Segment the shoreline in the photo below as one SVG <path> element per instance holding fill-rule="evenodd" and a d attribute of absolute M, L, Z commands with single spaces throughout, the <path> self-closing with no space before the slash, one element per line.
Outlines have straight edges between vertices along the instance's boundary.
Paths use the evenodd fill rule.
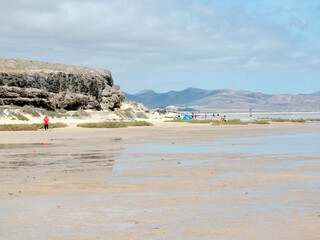
<path fill-rule="evenodd" d="M 175 133 L 180 136 L 191 137 L 195 134 L 198 135 L 198 132 L 209 133 L 216 135 L 217 137 L 224 134 L 227 136 L 236 132 L 247 132 L 258 131 L 262 133 L 265 132 L 270 132 L 274 134 L 279 134 L 291 132 L 298 132 L 302 130 L 311 132 L 315 129 L 320 128 L 320 124 L 316 122 L 297 123 L 291 122 L 271 122 L 270 124 L 228 125 L 215 125 L 207 124 L 187 123 L 181 122 L 177 123 L 171 122 L 167 122 L 157 119 L 149 121 L 155 125 L 153 126 L 127 127 L 125 128 L 85 128 L 77 127 L 76 124 L 71 124 L 64 128 L 60 128 L 50 129 L 50 124 L 48 130 L 41 129 L 37 131 L 0 131 L 0 144 L 27 143 L 34 143 L 49 142 L 57 137 L 61 139 L 80 136 L 84 134 L 89 138 L 102 137 L 113 139 L 119 137 L 126 138 L 130 138 L 130 136 L 142 136 L 150 134 L 153 132 Z"/>

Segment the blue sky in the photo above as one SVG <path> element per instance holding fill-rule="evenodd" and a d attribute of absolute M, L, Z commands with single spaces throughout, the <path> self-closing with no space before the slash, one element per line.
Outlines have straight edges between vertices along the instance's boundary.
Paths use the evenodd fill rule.
<path fill-rule="evenodd" d="M 0 0 L 0 56 L 70 64 L 107 69 L 111 71 L 115 82 L 124 92 L 133 93 L 146 89 L 163 92 L 194 87 L 206 89 L 239 89 L 273 94 L 280 93 L 311 93 L 320 90 L 320 2 L 316 0 L 297 1 L 291 0 L 155 0 L 93 0 L 89 1 L 73 0 Z"/>

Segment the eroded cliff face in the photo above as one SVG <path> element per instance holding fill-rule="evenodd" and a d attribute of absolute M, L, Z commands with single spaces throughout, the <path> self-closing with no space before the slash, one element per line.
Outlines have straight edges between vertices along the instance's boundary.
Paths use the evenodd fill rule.
<path fill-rule="evenodd" d="M 119 107 L 124 100 L 125 94 L 119 90 L 119 86 L 114 85 L 112 77 L 109 71 L 101 69 L 89 68 L 67 65 L 24 60 L 3 58 L 0 57 L 0 105 L 9 105 L 11 104 L 19 106 L 29 105 L 44 108 L 49 110 L 62 109 L 70 110 L 85 109 L 113 109 Z"/>

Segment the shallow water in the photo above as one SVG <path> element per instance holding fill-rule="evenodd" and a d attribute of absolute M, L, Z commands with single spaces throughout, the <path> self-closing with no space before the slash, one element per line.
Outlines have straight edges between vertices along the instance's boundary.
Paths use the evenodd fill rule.
<path fill-rule="evenodd" d="M 202 139 L 192 139 L 185 140 L 183 144 L 170 141 L 147 141 L 134 145 L 129 144 L 125 146 L 121 154 L 121 157 L 117 160 L 113 169 L 115 176 L 120 177 L 115 181 L 124 182 L 147 181 L 153 177 L 128 178 L 124 175 L 122 175 L 122 171 L 135 171 L 148 169 L 149 171 L 166 166 L 193 166 L 197 167 L 214 162 L 218 162 L 226 171 L 212 181 L 242 177 L 250 171 L 250 166 L 247 166 L 245 170 L 238 170 L 232 171 L 233 160 L 243 162 L 245 158 L 252 161 L 260 156 L 264 156 L 265 161 L 263 167 L 268 170 L 297 169 L 302 166 L 307 167 L 318 166 L 320 163 L 320 132 L 306 133 L 302 133 L 298 131 L 293 134 L 270 135 L 244 138 L 233 137 L 210 140 L 208 141 L 207 137 Z M 308 175 L 319 176 L 320 173 L 298 170 L 304 175 Z M 307 156 L 311 156 L 317 159 L 309 160 L 299 160 L 299 155 L 301 159 Z M 231 159 L 223 160 L 225 154 L 231 155 Z M 161 177 L 157 180 L 166 180 Z"/>
<path fill-rule="evenodd" d="M 246 138 L 238 138 L 234 137 L 228 138 L 223 138 L 218 140 L 210 141 L 201 140 L 197 139 L 193 142 L 191 138 L 186 144 L 177 144 L 158 142 L 149 142 L 149 144 L 141 146 L 127 147 L 124 152 L 124 154 L 142 153 L 147 154 L 161 153 L 174 154 L 183 154 L 206 153 L 216 153 L 220 152 L 235 153 L 262 154 L 280 154 L 284 153 L 289 154 L 301 154 L 320 155 L 320 133 L 316 132 L 314 133 L 300 133 L 284 135 L 278 135 L 262 136 Z"/>

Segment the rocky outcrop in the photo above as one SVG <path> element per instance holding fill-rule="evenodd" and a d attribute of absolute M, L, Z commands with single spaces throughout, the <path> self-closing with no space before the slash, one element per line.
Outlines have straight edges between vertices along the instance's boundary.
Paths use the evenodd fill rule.
<path fill-rule="evenodd" d="M 62 109 L 68 110 L 87 109 L 112 109 L 120 107 L 125 97 L 124 93 L 119 90 L 119 86 L 114 85 L 111 73 L 107 70 L 66 65 L 22 60 L 16 59 L 0 58 L 0 105 L 9 105 L 11 104 L 19 106 L 29 105 L 44 108 L 49 110 Z"/>

